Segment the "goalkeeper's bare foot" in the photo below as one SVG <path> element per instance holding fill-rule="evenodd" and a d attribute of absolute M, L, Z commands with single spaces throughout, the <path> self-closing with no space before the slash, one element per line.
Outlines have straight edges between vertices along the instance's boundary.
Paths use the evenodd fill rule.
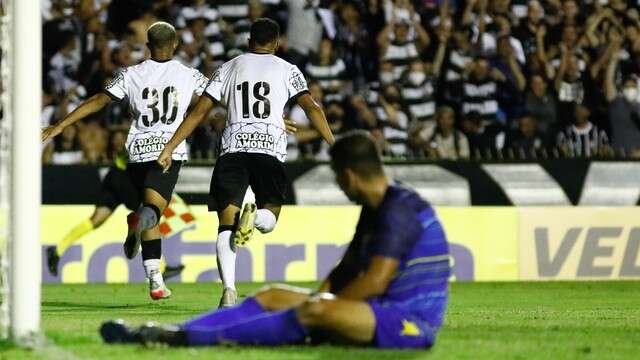
<path fill-rule="evenodd" d="M 244 207 L 242 214 L 240 218 L 237 230 L 235 232 L 234 241 L 237 246 L 243 246 L 251 240 L 254 230 L 255 219 L 257 212 L 257 208 L 256 204 L 251 203 L 247 203 Z"/>
<path fill-rule="evenodd" d="M 133 259 L 138 253 L 141 245 L 141 231 L 138 230 L 140 220 L 138 214 L 134 212 L 132 212 L 127 216 L 128 232 L 125 243 L 123 244 L 123 248 L 125 256 L 129 259 Z"/>

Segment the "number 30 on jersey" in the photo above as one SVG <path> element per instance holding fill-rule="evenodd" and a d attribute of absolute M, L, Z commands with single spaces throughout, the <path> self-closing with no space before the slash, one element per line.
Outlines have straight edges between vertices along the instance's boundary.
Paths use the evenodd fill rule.
<path fill-rule="evenodd" d="M 160 104 L 159 91 L 155 88 L 144 88 L 142 92 L 142 99 L 147 100 L 147 108 L 151 110 L 151 116 L 147 115 L 141 115 L 143 126 L 152 127 L 160 120 L 163 124 L 170 125 L 175 121 L 178 111 L 178 90 L 173 86 L 167 86 L 162 92 L 162 104 Z"/>

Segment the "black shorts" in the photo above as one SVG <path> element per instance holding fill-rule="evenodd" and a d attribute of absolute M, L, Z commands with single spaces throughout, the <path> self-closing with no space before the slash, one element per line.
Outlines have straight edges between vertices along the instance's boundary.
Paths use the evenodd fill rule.
<path fill-rule="evenodd" d="M 221 211 L 231 204 L 240 207 L 242 203 L 248 186 L 252 188 L 255 195 L 258 208 L 263 208 L 265 204 L 280 205 L 284 204 L 287 181 L 283 163 L 274 157 L 269 155 L 256 153 L 228 153 L 221 156 L 217 161 L 214 168 L 210 189 L 209 204 L 209 211 Z"/>
<path fill-rule="evenodd" d="M 120 204 L 124 204 L 129 209 L 134 211 L 139 207 L 140 201 L 140 195 L 128 175 L 126 171 L 115 167 L 111 167 L 102 182 L 100 192 L 96 206 L 99 207 L 107 207 L 112 210 L 115 210 Z"/>
<path fill-rule="evenodd" d="M 177 182 L 182 161 L 173 161 L 171 166 L 165 174 L 155 161 L 151 162 L 133 163 L 127 164 L 127 173 L 138 193 L 141 199 L 144 199 L 144 189 L 151 189 L 157 192 L 169 203 L 171 199 L 173 191 Z"/>

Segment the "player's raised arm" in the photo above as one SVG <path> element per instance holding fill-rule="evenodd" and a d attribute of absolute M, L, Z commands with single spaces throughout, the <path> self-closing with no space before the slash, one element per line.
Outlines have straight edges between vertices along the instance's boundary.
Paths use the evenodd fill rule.
<path fill-rule="evenodd" d="M 103 109 L 112 99 L 112 98 L 105 93 L 101 92 L 93 96 L 84 102 L 73 111 L 66 116 L 63 120 L 56 124 L 45 128 L 42 133 L 42 140 L 43 142 L 58 135 L 67 127 Z"/>
<path fill-rule="evenodd" d="M 326 142 L 331 146 L 335 141 L 335 140 L 324 113 L 320 106 L 311 96 L 308 92 L 306 92 L 298 97 L 297 101 L 298 103 L 304 111 L 307 117 L 318 131 Z"/>
<path fill-rule="evenodd" d="M 165 171 L 170 168 L 172 154 L 176 147 L 189 136 L 206 116 L 213 107 L 214 105 L 214 100 L 208 96 L 201 96 L 194 108 L 180 125 L 170 140 L 165 146 L 157 161 L 158 163 Z"/>

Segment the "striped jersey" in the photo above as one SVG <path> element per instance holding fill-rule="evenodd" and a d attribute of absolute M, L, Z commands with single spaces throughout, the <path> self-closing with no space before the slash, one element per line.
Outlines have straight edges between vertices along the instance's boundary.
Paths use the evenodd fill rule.
<path fill-rule="evenodd" d="M 344 98 L 344 95 L 341 91 L 341 87 L 346 74 L 346 66 L 342 59 L 336 57 L 330 64 L 322 65 L 318 62 L 314 61 L 310 61 L 306 66 L 306 72 L 310 77 L 318 82 L 323 91 L 325 103 L 341 102 Z"/>
<path fill-rule="evenodd" d="M 416 120 L 423 121 L 432 120 L 435 114 L 436 105 L 435 98 L 434 83 L 433 79 L 427 78 L 421 83 L 416 85 L 409 81 L 404 84 L 401 90 L 401 96 L 404 102 L 408 107 L 411 116 Z"/>
<path fill-rule="evenodd" d="M 569 126 L 559 133 L 557 139 L 557 144 L 561 147 L 565 147 L 569 154 L 567 155 L 574 157 L 591 157 L 598 156 L 603 149 L 605 147 L 609 145 L 609 140 L 605 131 L 600 129 L 595 125 L 589 122 L 584 128 L 578 128 L 574 125 Z"/>
<path fill-rule="evenodd" d="M 394 75 L 396 79 L 399 79 L 410 63 L 416 60 L 419 60 L 419 52 L 415 41 L 410 41 L 412 40 L 401 42 L 395 39 L 390 41 L 383 56 L 383 61 L 388 61 L 392 63 L 394 67 Z"/>
<path fill-rule="evenodd" d="M 156 160 L 183 120 L 193 95 L 202 95 L 208 80 L 204 75 L 197 70 L 185 66 L 175 60 L 170 60 L 161 62 L 150 59 L 139 64 L 122 70 L 105 88 L 105 92 L 115 100 L 127 99 L 133 119 L 126 142 L 126 147 L 130 162 L 144 162 Z M 172 159 L 184 161 L 188 159 L 188 154 L 185 140 L 173 152 Z"/>
<path fill-rule="evenodd" d="M 483 80 L 468 79 L 463 84 L 463 91 L 462 108 L 464 115 L 474 111 L 480 113 L 485 120 L 494 121 L 498 110 L 498 105 L 497 96 L 498 86 L 497 82 L 487 77 Z"/>

